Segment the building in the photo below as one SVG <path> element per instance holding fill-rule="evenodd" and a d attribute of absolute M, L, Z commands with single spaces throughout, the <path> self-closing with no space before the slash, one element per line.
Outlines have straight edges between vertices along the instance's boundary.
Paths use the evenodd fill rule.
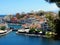
<path fill-rule="evenodd" d="M 18 18 L 14 17 L 12 18 L 11 19 L 12 24 L 13 23 L 17 23 L 17 19 Z"/>

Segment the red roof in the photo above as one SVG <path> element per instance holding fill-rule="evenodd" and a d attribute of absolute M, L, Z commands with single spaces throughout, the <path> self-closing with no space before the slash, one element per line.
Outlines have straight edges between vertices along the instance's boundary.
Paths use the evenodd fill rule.
<path fill-rule="evenodd" d="M 13 16 L 12 21 L 17 21 L 17 19 L 18 18 L 14 17 Z"/>

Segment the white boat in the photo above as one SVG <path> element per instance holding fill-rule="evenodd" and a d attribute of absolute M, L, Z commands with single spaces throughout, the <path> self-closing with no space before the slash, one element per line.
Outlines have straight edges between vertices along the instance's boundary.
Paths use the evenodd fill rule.
<path fill-rule="evenodd" d="M 20 32 L 21 33 L 26 32 L 24 33 L 28 33 L 30 29 L 26 28 L 24 29 L 20 29 L 16 32 L 19 33 Z"/>
<path fill-rule="evenodd" d="M 0 30 L 0 34 L 5 33 L 7 31 Z"/>
<path fill-rule="evenodd" d="M 1 30 L 0 31 L 0 36 L 7 34 L 13 30 L 3 30 L 5 31 Z"/>

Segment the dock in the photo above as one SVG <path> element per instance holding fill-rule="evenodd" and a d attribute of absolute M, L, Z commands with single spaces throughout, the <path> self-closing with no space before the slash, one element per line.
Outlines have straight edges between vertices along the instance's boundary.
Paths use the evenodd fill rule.
<path fill-rule="evenodd" d="M 5 35 L 12 31 L 13 30 L 5 30 L 4 32 L 0 33 L 0 36 Z"/>

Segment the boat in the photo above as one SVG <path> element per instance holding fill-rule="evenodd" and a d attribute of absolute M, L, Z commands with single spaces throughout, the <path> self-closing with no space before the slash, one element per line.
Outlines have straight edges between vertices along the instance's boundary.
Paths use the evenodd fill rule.
<path fill-rule="evenodd" d="M 1 30 L 0 31 L 0 36 L 5 35 L 12 31 L 13 30 L 3 30 L 5 31 Z"/>
<path fill-rule="evenodd" d="M 20 29 L 15 33 L 28 33 L 30 29 L 28 28 L 22 28 L 24 29 Z"/>

